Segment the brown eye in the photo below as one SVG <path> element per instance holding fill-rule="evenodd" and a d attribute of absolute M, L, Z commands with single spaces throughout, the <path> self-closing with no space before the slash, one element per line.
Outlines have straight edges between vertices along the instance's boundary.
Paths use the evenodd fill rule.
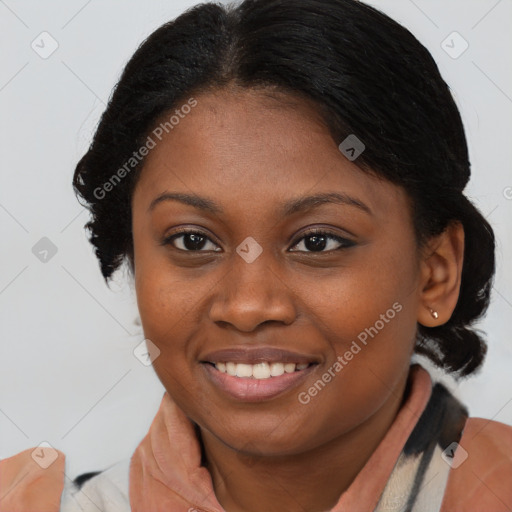
<path fill-rule="evenodd" d="M 163 240 L 162 245 L 171 245 L 175 248 L 187 252 L 212 251 L 218 251 L 220 250 L 209 238 L 206 234 L 198 231 L 187 230 L 183 230 L 179 232 L 167 237 Z M 211 247 L 208 247 L 209 243 Z"/>
<path fill-rule="evenodd" d="M 305 234 L 294 246 L 295 247 L 299 246 L 302 242 L 304 249 L 297 251 L 291 251 L 294 252 L 327 252 L 352 247 L 356 245 L 355 242 L 331 233 L 329 232 L 319 230 L 317 231 L 311 231 Z"/>

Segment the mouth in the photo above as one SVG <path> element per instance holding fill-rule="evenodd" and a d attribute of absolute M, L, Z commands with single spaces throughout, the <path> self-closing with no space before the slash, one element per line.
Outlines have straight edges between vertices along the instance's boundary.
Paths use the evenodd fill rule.
<path fill-rule="evenodd" d="M 279 377 L 285 374 L 289 374 L 301 371 L 317 363 L 295 363 L 273 362 L 260 362 L 255 364 L 245 363 L 239 363 L 232 361 L 226 362 L 205 362 L 212 366 L 218 371 L 233 377 L 262 380 Z"/>
<path fill-rule="evenodd" d="M 315 371 L 321 362 L 318 358 L 308 355 L 295 353 L 273 348 L 241 347 L 218 351 L 206 355 L 200 359 L 201 366 L 208 380 L 216 390 L 232 399 L 247 402 L 258 402 L 272 399 L 301 385 L 310 374 Z"/>

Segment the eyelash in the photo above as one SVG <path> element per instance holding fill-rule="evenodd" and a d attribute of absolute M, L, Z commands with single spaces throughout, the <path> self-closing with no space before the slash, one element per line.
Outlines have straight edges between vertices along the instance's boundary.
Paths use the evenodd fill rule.
<path fill-rule="evenodd" d="M 314 228 L 302 234 L 301 238 L 295 241 L 292 247 L 294 247 L 305 238 L 316 235 L 326 235 L 328 239 L 332 239 L 341 244 L 339 248 L 326 251 L 291 251 L 293 252 L 310 253 L 315 254 L 330 253 L 335 251 L 352 247 L 357 244 L 353 241 L 335 234 L 327 230 L 319 228 Z M 213 243 L 210 239 L 207 234 L 199 230 L 185 229 L 181 229 L 167 237 L 162 241 L 161 245 L 172 245 L 177 250 L 183 252 L 208 252 L 210 251 L 199 250 L 195 251 L 191 250 L 180 249 L 174 246 L 172 242 L 179 237 L 189 234 L 198 235 L 207 239 Z"/>

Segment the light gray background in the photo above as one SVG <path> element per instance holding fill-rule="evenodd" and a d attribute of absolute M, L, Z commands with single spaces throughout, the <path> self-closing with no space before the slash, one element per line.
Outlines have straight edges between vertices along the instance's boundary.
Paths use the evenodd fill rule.
<path fill-rule="evenodd" d="M 139 44 L 152 31 L 196 2 L 189 0 L 170 1 L 70 0 L 0 0 L 1 65 L 0 70 L 1 147 L 0 214 L 1 232 L 0 271 L 0 315 L 1 337 L 0 376 L 0 457 L 7 457 L 45 441 L 67 454 L 67 476 L 103 468 L 130 455 L 148 430 L 164 391 L 152 368 L 142 365 L 132 353 L 143 338 L 140 327 L 133 322 L 137 316 L 134 294 L 120 272 L 110 291 L 103 282 L 96 259 L 82 229 L 88 217 L 73 195 L 71 184 L 73 169 L 86 149 L 100 115 L 123 66 Z M 376 0 L 370 2 L 407 27 L 432 53 L 453 92 L 465 123 L 474 173 L 467 191 L 494 227 L 498 239 L 497 257 L 498 269 L 490 311 L 480 326 L 489 335 L 489 355 L 482 373 L 461 385 L 460 394 L 469 405 L 471 414 L 512 424 L 512 351 L 509 320 L 512 314 L 512 221 L 511 124 L 512 101 L 511 42 L 512 0 Z M 440 45 L 455 30 L 470 44 L 467 50 L 455 60 Z M 41 47 L 42 31 L 48 31 L 58 44 L 58 49 L 45 60 L 31 48 L 32 40 Z M 31 250 L 42 237 L 48 237 L 58 250 L 46 263 L 39 260 Z M 460 51 L 462 41 L 451 38 L 445 43 Z M 45 39 L 44 48 L 50 49 L 50 39 Z"/>

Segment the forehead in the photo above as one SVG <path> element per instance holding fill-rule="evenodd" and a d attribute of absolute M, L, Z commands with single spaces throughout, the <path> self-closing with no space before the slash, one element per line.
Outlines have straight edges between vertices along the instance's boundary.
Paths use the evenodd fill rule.
<path fill-rule="evenodd" d="M 179 192 L 211 197 L 227 211 L 241 206 L 248 208 L 248 202 L 275 209 L 285 199 L 316 192 L 339 192 L 360 198 L 378 214 L 403 207 L 406 201 L 405 192 L 401 188 L 363 172 L 343 155 L 322 120 L 315 104 L 294 96 L 242 89 L 210 92 L 195 96 L 196 105 L 186 115 L 182 114 L 177 124 L 163 134 L 147 157 L 134 196 L 134 205 L 140 203 L 148 207 L 155 197 L 165 192 Z"/>

